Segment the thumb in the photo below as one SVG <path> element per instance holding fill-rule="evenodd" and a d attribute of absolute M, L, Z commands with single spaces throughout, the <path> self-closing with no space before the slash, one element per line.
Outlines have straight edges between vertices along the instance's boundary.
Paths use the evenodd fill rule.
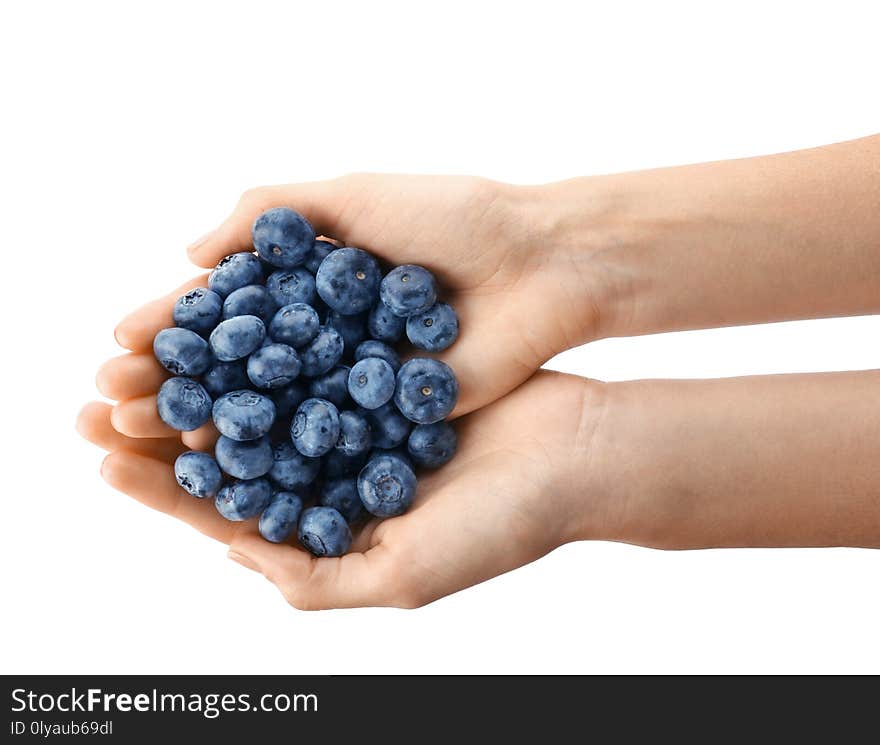
<path fill-rule="evenodd" d="M 287 544 L 268 543 L 257 534 L 243 532 L 236 535 L 229 547 L 229 558 L 262 574 L 275 584 L 290 604 L 302 610 L 398 605 L 403 605 L 395 590 L 398 584 L 394 564 L 390 553 L 382 547 L 377 546 L 363 553 L 353 552 L 337 558 L 314 558 L 302 550 Z"/>
<path fill-rule="evenodd" d="M 230 216 L 219 226 L 189 246 L 187 250 L 190 260 L 197 265 L 208 268 L 213 266 L 225 256 L 237 252 L 254 250 L 251 232 L 254 221 L 261 213 L 273 207 L 285 206 L 295 210 L 311 222 L 317 233 L 340 239 L 343 227 L 341 221 L 347 200 L 343 179 L 261 187 L 244 192 Z"/>

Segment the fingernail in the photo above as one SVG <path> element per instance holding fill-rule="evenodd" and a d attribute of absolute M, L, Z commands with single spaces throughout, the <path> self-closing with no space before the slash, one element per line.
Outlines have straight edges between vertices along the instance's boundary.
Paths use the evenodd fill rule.
<path fill-rule="evenodd" d="M 258 572 L 260 571 L 258 565 L 257 565 L 247 557 L 233 550 L 228 550 L 227 557 L 232 560 L 251 570 Z"/>
<path fill-rule="evenodd" d="M 189 245 L 186 252 L 190 255 L 200 246 L 206 242 L 217 230 L 211 230 L 206 233 L 198 239 Z"/>

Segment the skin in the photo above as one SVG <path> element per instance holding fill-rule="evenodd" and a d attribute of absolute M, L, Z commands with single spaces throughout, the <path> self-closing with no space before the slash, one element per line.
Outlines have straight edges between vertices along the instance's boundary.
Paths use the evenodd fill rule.
<path fill-rule="evenodd" d="M 102 366 L 98 388 L 117 405 L 88 404 L 77 425 L 83 436 L 109 451 L 101 472 L 109 484 L 229 545 L 231 558 L 267 576 L 295 607 L 309 609 L 374 605 L 415 607 L 528 563 L 569 541 L 600 538 L 668 549 L 750 546 L 880 546 L 880 505 L 874 445 L 880 435 L 880 375 L 876 371 L 695 381 L 639 381 L 609 384 L 538 370 L 543 362 L 566 348 L 601 337 L 812 317 L 880 312 L 880 136 L 817 149 L 759 158 L 576 180 L 537 187 L 515 187 L 471 178 L 359 175 L 326 182 L 258 189 L 245 194 L 227 222 L 188 249 L 194 262 L 206 268 L 228 253 L 249 248 L 249 228 L 257 214 L 272 206 L 289 205 L 306 215 L 319 231 L 398 263 L 421 263 L 435 272 L 462 321 L 457 344 L 437 356 L 455 369 L 463 392 L 455 411 L 460 451 L 450 464 L 421 478 L 415 506 L 399 518 L 369 521 L 357 534 L 351 555 L 316 560 L 291 544 L 269 544 L 257 535 L 256 522 L 228 523 L 208 503 L 190 498 L 176 483 L 169 463 L 182 448 L 210 449 L 217 435 L 211 423 L 191 434 L 168 430 L 155 413 L 155 391 L 166 376 L 149 352 L 154 333 L 170 324 L 173 301 L 201 277 L 125 318 L 115 333 L 129 353 Z"/>

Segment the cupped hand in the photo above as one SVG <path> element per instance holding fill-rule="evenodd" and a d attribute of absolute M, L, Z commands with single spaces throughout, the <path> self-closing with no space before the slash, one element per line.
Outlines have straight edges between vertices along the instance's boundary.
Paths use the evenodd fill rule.
<path fill-rule="evenodd" d="M 209 268 L 230 252 L 253 250 L 251 227 L 258 214 L 271 207 L 288 206 L 305 215 L 321 234 L 369 251 L 393 264 L 418 263 L 434 272 L 460 319 L 460 337 L 450 349 L 437 356 L 452 367 L 460 381 L 460 396 L 454 416 L 477 409 L 512 390 L 555 354 L 594 337 L 598 292 L 594 291 L 596 277 L 547 237 L 548 220 L 537 189 L 512 186 L 470 177 L 415 176 L 359 174 L 328 181 L 252 189 L 244 194 L 230 217 L 221 226 L 188 249 L 193 262 Z"/>
<path fill-rule="evenodd" d="M 352 552 L 340 558 L 315 559 L 294 543 L 272 544 L 259 537 L 256 522 L 230 523 L 218 514 L 211 500 L 199 500 L 184 492 L 175 481 L 171 463 L 184 444 L 177 438 L 131 438 L 119 433 L 111 422 L 111 408 L 103 404 L 92 404 L 82 411 L 78 427 L 85 437 L 110 451 L 101 469 L 108 483 L 151 507 L 170 514 L 230 546 L 230 557 L 266 576 L 293 606 L 304 609 L 368 606 L 416 607 L 531 562 L 567 541 L 602 533 L 608 511 L 602 504 L 598 488 L 592 494 L 587 471 L 591 438 L 601 407 L 601 385 L 567 375 L 541 371 L 509 395 L 458 422 L 459 453 L 449 464 L 420 478 L 416 500 L 407 514 L 385 520 L 371 519 L 356 530 Z"/>

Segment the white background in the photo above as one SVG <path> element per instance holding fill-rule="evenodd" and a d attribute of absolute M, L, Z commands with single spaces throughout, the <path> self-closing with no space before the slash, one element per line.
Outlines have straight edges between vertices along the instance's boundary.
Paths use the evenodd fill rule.
<path fill-rule="evenodd" d="M 877 25 L 872 3 L 559 3 L 205 2 L 100 3 L 7 2 L 0 9 L 2 235 L 2 490 L 0 660 L 2 672 L 340 673 L 345 672 L 880 672 L 878 639 L 880 555 L 868 550 L 747 550 L 668 553 L 603 543 L 569 545 L 528 567 L 413 612 L 384 609 L 303 613 L 291 609 L 265 580 L 225 559 L 225 548 L 109 489 L 97 474 L 102 454 L 73 432 L 80 404 L 94 397 L 93 374 L 100 361 L 117 353 L 111 330 L 125 312 L 191 276 L 183 247 L 223 218 L 243 189 L 254 185 L 334 176 L 356 170 L 481 174 L 515 183 L 767 153 L 847 139 L 880 131 Z M 663 376 L 691 377 L 875 367 L 879 360 L 877 319 L 864 317 L 606 341 L 566 353 L 550 366 L 605 379 Z"/>

